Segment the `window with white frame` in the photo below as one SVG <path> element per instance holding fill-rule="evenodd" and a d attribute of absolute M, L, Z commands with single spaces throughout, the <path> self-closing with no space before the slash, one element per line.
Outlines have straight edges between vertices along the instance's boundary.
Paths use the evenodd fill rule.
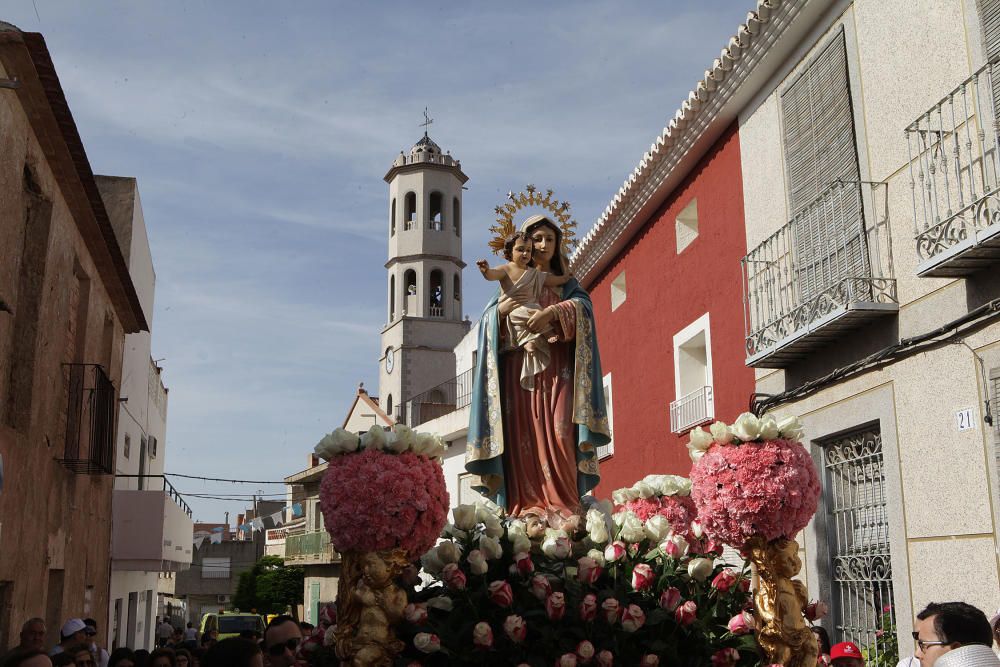
<path fill-rule="evenodd" d="M 713 385 L 710 326 L 710 314 L 706 313 L 673 336 L 673 347 L 675 390 L 675 399 L 670 405 L 671 431 L 678 434 L 714 419 L 714 396 Z"/>
<path fill-rule="evenodd" d="M 611 299 L 611 310 L 614 311 L 626 300 L 626 277 L 624 269 L 613 280 L 610 287 Z"/>
<path fill-rule="evenodd" d="M 605 445 L 597 447 L 596 452 L 598 459 L 602 459 L 612 455 L 614 452 L 614 447 L 613 436 L 614 432 L 613 421 L 613 404 L 612 377 L 611 373 L 607 373 L 603 378 L 603 386 L 604 396 L 609 428 L 612 434 L 612 439 Z"/>
<path fill-rule="evenodd" d="M 677 216 L 675 221 L 676 251 L 678 255 L 685 249 L 697 238 L 699 230 L 698 223 L 698 216 L 697 199 L 692 199 Z"/>

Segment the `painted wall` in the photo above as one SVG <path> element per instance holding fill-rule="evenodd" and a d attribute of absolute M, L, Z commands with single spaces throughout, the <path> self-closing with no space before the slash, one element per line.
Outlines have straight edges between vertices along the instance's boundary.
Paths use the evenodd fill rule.
<path fill-rule="evenodd" d="M 614 454 L 601 462 L 601 481 L 595 495 L 608 498 L 612 491 L 651 473 L 688 474 L 691 464 L 685 447 L 688 438 L 670 433 L 669 404 L 676 399 L 673 336 L 705 313 L 710 313 L 716 415 L 731 419 L 746 408 L 753 385 L 753 374 L 745 368 L 742 332 L 740 259 L 745 253 L 739 143 L 735 125 L 725 132 L 683 183 L 655 213 L 621 253 L 589 288 L 594 305 L 603 374 L 612 374 Z M 697 197 L 699 235 L 678 255 L 675 222 L 679 212 Z M 611 311 L 611 283 L 624 270 L 626 277 L 626 299 L 615 311 Z"/>

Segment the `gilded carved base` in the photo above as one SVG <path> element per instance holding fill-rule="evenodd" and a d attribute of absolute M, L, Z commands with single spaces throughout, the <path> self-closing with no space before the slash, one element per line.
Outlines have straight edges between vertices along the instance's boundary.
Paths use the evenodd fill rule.
<path fill-rule="evenodd" d="M 389 667 L 404 648 L 404 643 L 396 638 L 393 629 L 402 619 L 407 602 L 406 593 L 394 583 L 394 579 L 410 564 L 404 550 L 398 549 L 390 551 L 357 553 L 349 552 L 342 554 L 342 572 L 338 587 L 337 606 L 337 628 L 335 632 L 337 656 L 343 664 L 358 667 Z"/>
<path fill-rule="evenodd" d="M 805 621 L 803 611 L 809 600 L 804 583 L 792 579 L 801 569 L 797 543 L 793 540 L 781 539 L 768 542 L 758 537 L 747 542 L 746 549 L 758 575 L 759 579 L 754 598 L 758 640 L 764 652 L 767 663 L 783 665 L 787 667 L 814 667 L 817 663 L 818 646 L 815 637 Z"/>

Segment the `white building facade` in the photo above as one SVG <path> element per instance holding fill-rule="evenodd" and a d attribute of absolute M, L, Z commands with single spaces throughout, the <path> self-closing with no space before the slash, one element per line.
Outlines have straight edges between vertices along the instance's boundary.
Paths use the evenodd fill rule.
<path fill-rule="evenodd" d="M 163 383 L 160 368 L 151 358 L 151 332 L 127 334 L 125 342 L 115 465 L 116 476 L 112 504 L 112 542 L 108 629 L 108 646 L 151 650 L 154 644 L 155 618 L 161 614 L 181 620 L 186 617 L 182 604 L 171 597 L 174 572 L 190 567 L 192 555 L 192 523 L 190 510 L 163 476 L 164 468 L 168 392 Z M 98 184 L 127 262 L 148 322 L 152 323 L 155 279 L 148 239 L 136 182 L 133 178 L 97 177 Z"/>

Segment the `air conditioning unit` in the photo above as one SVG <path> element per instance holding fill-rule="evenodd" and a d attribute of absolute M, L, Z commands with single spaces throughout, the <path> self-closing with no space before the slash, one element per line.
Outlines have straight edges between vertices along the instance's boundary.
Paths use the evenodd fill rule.
<path fill-rule="evenodd" d="M 222 604 L 228 603 L 229 599 L 229 596 L 224 594 L 219 594 L 221 595 L 217 595 L 217 603 Z"/>

